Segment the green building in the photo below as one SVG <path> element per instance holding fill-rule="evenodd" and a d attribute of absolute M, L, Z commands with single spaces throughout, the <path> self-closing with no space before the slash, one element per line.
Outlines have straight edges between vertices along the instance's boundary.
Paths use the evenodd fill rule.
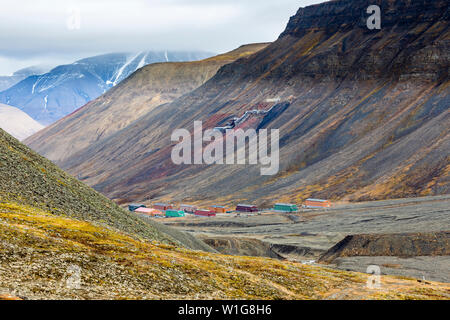
<path fill-rule="evenodd" d="M 185 215 L 184 211 L 180 210 L 178 210 L 168 209 L 167 211 L 166 209 L 165 216 L 168 217 L 184 217 Z"/>
<path fill-rule="evenodd" d="M 299 210 L 297 206 L 298 205 L 292 204 L 277 203 L 274 207 L 274 210 L 278 211 L 289 212 L 298 212 Z"/>

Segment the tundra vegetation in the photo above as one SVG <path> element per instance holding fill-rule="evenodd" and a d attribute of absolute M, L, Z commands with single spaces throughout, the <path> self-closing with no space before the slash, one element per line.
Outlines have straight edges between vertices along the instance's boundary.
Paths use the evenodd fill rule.
<path fill-rule="evenodd" d="M 370 275 L 342 271 L 267 258 L 244 257 L 232 256 L 189 250 L 179 246 L 165 244 L 159 241 L 132 236 L 100 223 L 87 222 L 62 215 L 55 215 L 41 209 L 9 202 L 1 202 L 0 207 L 0 294 L 33 299 L 67 298 L 74 299 L 157 299 L 161 298 L 182 299 L 344 299 L 450 299 L 450 288 L 449 284 L 431 283 L 420 283 L 413 279 L 383 276 L 380 290 L 369 289 L 366 285 Z M 77 265 L 81 271 L 79 288 L 75 289 L 67 285 L 70 269 Z"/>

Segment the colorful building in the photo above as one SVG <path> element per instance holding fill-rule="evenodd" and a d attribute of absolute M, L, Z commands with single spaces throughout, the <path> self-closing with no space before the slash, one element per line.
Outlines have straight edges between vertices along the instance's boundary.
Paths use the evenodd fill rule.
<path fill-rule="evenodd" d="M 208 208 L 209 210 L 214 212 L 217 213 L 227 213 L 227 208 L 223 206 L 218 206 L 214 205 L 216 206 L 212 206 Z"/>
<path fill-rule="evenodd" d="M 329 200 L 315 199 L 307 199 L 306 201 L 305 199 L 304 207 L 309 208 L 327 208 L 331 207 L 331 203 Z"/>
<path fill-rule="evenodd" d="M 253 205 L 240 204 L 236 206 L 236 211 L 241 212 L 258 212 L 259 210 L 257 206 Z"/>
<path fill-rule="evenodd" d="M 289 212 L 298 212 L 299 210 L 297 206 L 297 205 L 294 204 L 278 203 L 274 205 L 274 210 L 278 211 Z"/>
<path fill-rule="evenodd" d="M 185 216 L 185 212 L 181 210 L 168 209 L 165 213 L 165 216 L 169 218 L 170 217 L 183 217 Z"/>
<path fill-rule="evenodd" d="M 156 203 L 151 206 L 155 209 L 165 211 L 171 209 L 173 209 L 173 206 L 169 204 L 161 203 Z"/>
<path fill-rule="evenodd" d="M 192 205 L 182 204 L 180 206 L 180 210 L 182 210 L 187 213 L 195 213 L 195 210 L 197 210 L 197 207 Z"/>
<path fill-rule="evenodd" d="M 160 211 L 156 209 L 148 208 L 141 208 L 143 207 L 136 209 L 135 212 L 138 213 L 143 214 L 149 216 L 163 216 L 164 214 Z"/>
<path fill-rule="evenodd" d="M 216 216 L 216 213 L 214 211 L 208 210 L 207 210 L 200 209 L 196 210 L 194 214 L 197 216 L 202 216 L 211 217 Z"/>

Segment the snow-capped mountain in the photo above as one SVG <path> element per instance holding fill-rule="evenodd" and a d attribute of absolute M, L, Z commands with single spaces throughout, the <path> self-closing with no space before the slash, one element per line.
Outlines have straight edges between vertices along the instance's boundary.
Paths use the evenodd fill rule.
<path fill-rule="evenodd" d="M 22 69 L 21 69 L 17 71 L 13 74 L 9 76 L 0 76 L 0 91 L 3 91 L 8 89 L 29 76 L 42 74 L 48 71 L 50 68 L 46 69 L 45 67 L 37 66 L 34 66 Z"/>
<path fill-rule="evenodd" d="M 34 120 L 24 112 L 17 108 L 1 104 L 0 105 L 0 128 L 7 132 L 18 139 L 22 140 L 30 136 L 36 132 L 44 128 L 44 126 Z"/>
<path fill-rule="evenodd" d="M 44 74 L 29 76 L 10 88 L 0 93 L 0 103 L 16 106 L 36 120 L 45 125 L 50 124 L 74 111 L 85 104 L 101 95 L 127 77 L 136 70 L 148 64 L 158 62 L 175 62 L 199 60 L 212 56 L 212 54 L 204 52 L 172 52 L 168 51 L 158 52 L 149 51 L 137 53 L 115 53 L 91 57 L 80 60 L 72 64 L 59 66 Z"/>

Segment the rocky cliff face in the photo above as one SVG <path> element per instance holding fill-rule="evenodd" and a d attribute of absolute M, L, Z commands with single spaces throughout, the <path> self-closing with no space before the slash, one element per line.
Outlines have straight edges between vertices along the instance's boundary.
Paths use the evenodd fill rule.
<path fill-rule="evenodd" d="M 449 108 L 450 102 L 448 73 L 450 45 L 448 2 L 444 1 L 332 1 L 299 10 L 277 41 L 251 57 L 223 66 L 212 79 L 196 90 L 139 118 L 136 122 L 98 144 L 94 144 L 60 164 L 106 195 L 124 201 L 152 198 L 233 203 L 243 201 L 300 201 L 310 196 L 337 199 L 377 199 L 448 193 L 450 189 L 450 117 Z M 260 176 L 260 166 L 193 165 L 175 166 L 169 158 L 173 146 L 170 136 L 174 128 L 192 129 L 194 120 L 203 120 L 204 129 L 224 125 L 231 117 L 241 117 L 249 110 L 268 110 L 274 106 L 273 112 L 264 117 L 250 116 L 242 123 L 241 128 L 280 129 L 280 174 L 271 177 Z M 365 11 L 370 4 L 380 4 L 382 24 L 381 30 L 368 30 L 364 21 L 370 15 Z"/>
<path fill-rule="evenodd" d="M 394 0 L 390 1 L 378 0 L 355 0 L 351 1 L 343 0 L 331 0 L 323 3 L 302 8 L 291 18 L 285 30 L 280 36 L 280 38 L 288 35 L 301 37 L 309 31 L 319 29 L 325 30 L 330 34 L 343 30 L 350 30 L 354 28 L 366 28 L 367 23 L 367 8 L 372 5 L 376 5 L 380 7 L 382 15 L 382 27 L 389 28 L 394 27 L 408 29 L 415 25 L 426 22 L 434 22 L 440 19 L 446 20 L 449 16 L 448 5 L 447 1 L 439 0 L 435 1 L 423 0 L 412 1 L 408 0 Z"/>
<path fill-rule="evenodd" d="M 269 70 L 273 64 L 261 65 L 253 70 L 253 77 L 259 77 L 270 71 L 275 78 L 284 78 L 300 75 L 315 78 L 319 76 L 360 80 L 387 78 L 408 78 L 412 77 L 429 78 L 433 80 L 448 78 L 449 38 L 441 37 L 447 30 L 449 18 L 449 7 L 447 1 L 410 1 L 406 0 L 388 1 L 376 1 L 359 0 L 355 1 L 331 1 L 297 10 L 297 14 L 291 17 L 285 30 L 272 48 L 273 52 L 272 56 L 279 64 L 275 70 Z M 369 6 L 376 4 L 381 7 L 381 30 L 368 30 L 366 21 L 370 15 L 366 11 Z M 296 46 L 300 46 L 301 50 L 297 50 Z M 274 47 L 278 47 L 276 52 Z"/>
<path fill-rule="evenodd" d="M 374 1 L 359 0 L 355 1 L 331 1 L 323 4 L 300 9 L 295 16 L 291 18 L 285 31 L 281 34 L 280 38 L 289 37 L 301 38 L 313 32 L 323 32 L 325 37 L 329 39 L 339 34 L 351 33 L 340 42 L 327 48 L 313 59 L 307 61 L 306 65 L 301 64 L 301 68 L 297 68 L 296 73 L 311 74 L 329 74 L 339 77 L 350 76 L 357 79 L 398 77 L 413 77 L 418 76 L 422 78 L 441 79 L 448 77 L 448 39 L 437 42 L 433 42 L 445 28 L 449 18 L 449 7 L 447 1 L 410 1 L 406 0 L 386 1 Z M 366 10 L 371 5 L 378 5 L 381 9 L 381 30 L 368 30 L 367 25 L 368 15 Z M 426 28 L 433 24 L 434 28 Z"/>

